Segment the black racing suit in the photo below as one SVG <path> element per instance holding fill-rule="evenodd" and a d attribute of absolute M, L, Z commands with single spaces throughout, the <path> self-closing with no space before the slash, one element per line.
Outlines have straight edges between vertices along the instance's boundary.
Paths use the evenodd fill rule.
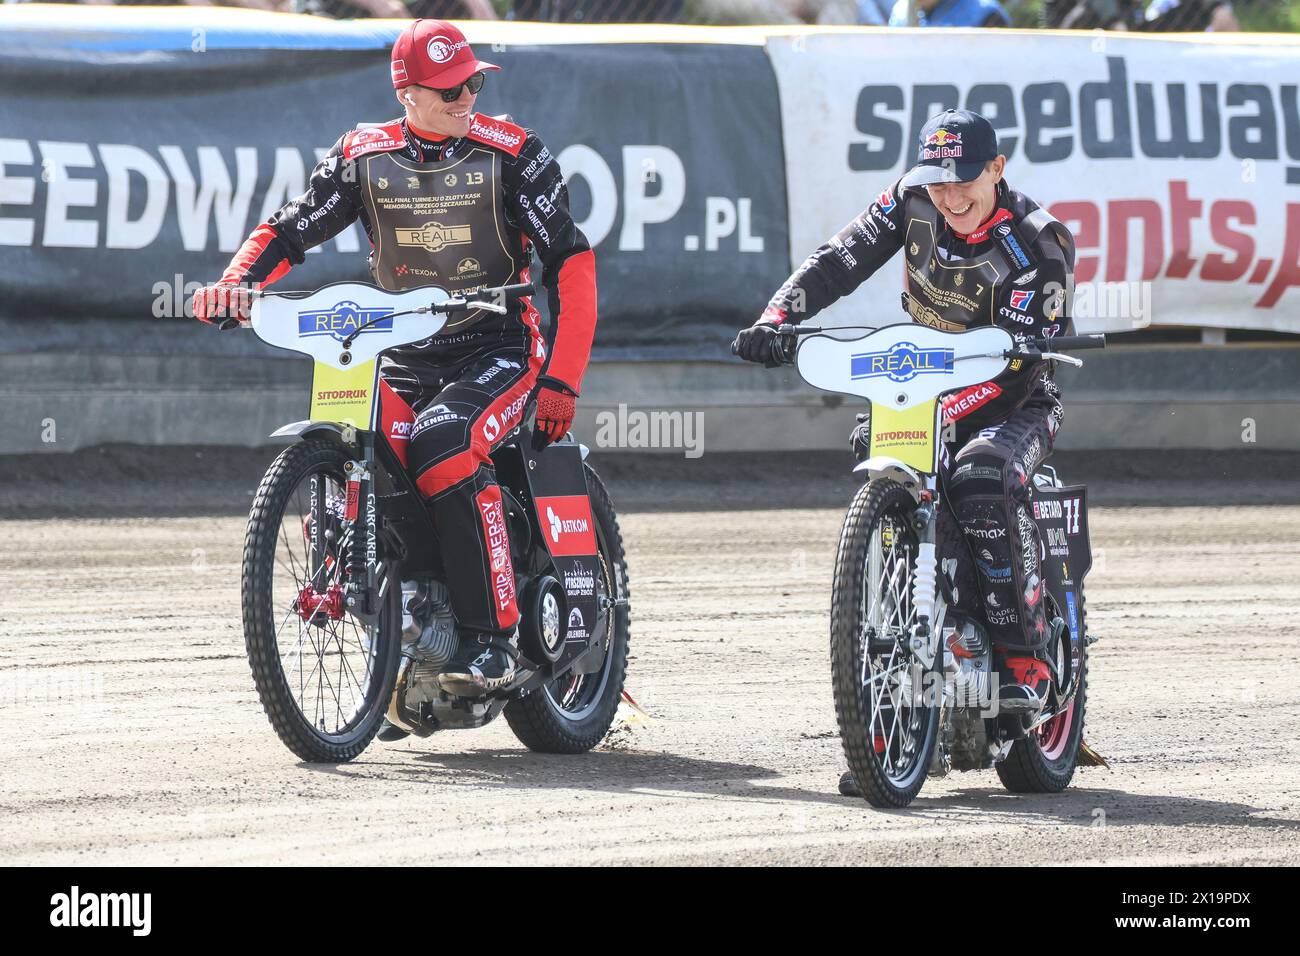
<path fill-rule="evenodd" d="M 1066 228 L 1036 203 L 999 182 L 996 209 L 981 227 L 967 237 L 953 233 L 923 188 L 902 191 L 896 183 L 802 264 L 771 300 L 764 317 L 777 322 L 799 322 L 853 291 L 900 250 L 905 249 L 907 285 L 903 303 L 915 322 L 950 332 L 994 324 L 1020 336 L 1071 335 L 1068 297 L 1073 287 L 1074 241 Z M 1064 413 L 1050 362 L 1024 366 L 1017 360 L 999 378 L 945 397 L 945 420 L 953 423 L 955 456 L 945 457 L 945 498 L 951 509 L 941 511 L 938 530 L 938 554 L 958 557 L 958 603 L 969 612 L 982 607 L 993 641 L 1003 649 L 1040 651 L 1047 637 L 1042 594 L 1041 541 L 1026 506 L 1033 472 L 1047 459 Z"/>
<path fill-rule="evenodd" d="M 360 219 L 371 242 L 370 268 L 377 284 L 394 292 L 431 284 L 456 292 L 529 281 L 530 245 L 539 253 L 553 321 L 547 337 L 541 333 L 539 314 L 529 300 L 513 304 L 506 315 L 480 310 L 454 317 L 437 337 L 387 352 L 380 367 L 383 401 L 414 416 L 408 437 L 395 429 L 389 439 L 430 504 L 457 619 L 462 627 L 501 634 L 511 631 L 519 619 L 503 506 L 490 455 L 523 419 L 528 398 L 539 382 L 577 396 L 588 359 L 596 318 L 594 253 L 569 214 L 567 189 L 557 162 L 535 134 L 503 119 L 476 115 L 468 137 L 435 141 L 416 134 L 404 120 L 357 128 L 341 137 L 313 171 L 307 192 L 287 203 L 252 234 L 222 280 L 265 285 L 304 260 L 306 253 Z"/>

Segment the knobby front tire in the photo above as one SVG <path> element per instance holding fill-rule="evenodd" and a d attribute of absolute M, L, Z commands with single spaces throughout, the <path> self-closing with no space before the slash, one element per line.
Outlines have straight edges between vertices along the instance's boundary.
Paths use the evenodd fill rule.
<path fill-rule="evenodd" d="M 846 515 L 836 559 L 832 599 L 830 643 L 833 693 L 841 740 L 849 767 L 861 795 L 876 808 L 901 808 L 911 803 L 924 783 L 935 746 L 939 723 L 938 696 L 942 688 L 938 673 L 915 662 L 907 643 L 916 616 L 910 598 L 919 541 L 911 522 L 916 506 L 912 496 L 896 482 L 878 478 L 860 488 Z"/>
<path fill-rule="evenodd" d="M 304 588 L 322 593 L 343 583 L 343 519 L 345 450 L 330 442 L 305 441 L 290 446 L 273 461 L 256 492 L 247 528 L 242 568 L 242 610 L 247 654 L 261 703 L 278 737 L 304 762 L 344 763 L 361 753 L 379 730 L 394 687 L 401 646 L 400 584 L 383 563 L 379 578 L 385 582 L 377 624 L 368 625 L 346 612 L 313 611 L 301 598 Z M 309 536 L 319 517 L 325 560 L 313 558 Z M 318 506 L 311 507 L 313 486 Z"/>

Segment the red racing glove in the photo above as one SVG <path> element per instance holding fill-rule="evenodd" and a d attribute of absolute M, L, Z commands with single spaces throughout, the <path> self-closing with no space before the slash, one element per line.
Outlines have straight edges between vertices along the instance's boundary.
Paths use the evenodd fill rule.
<path fill-rule="evenodd" d="M 572 424 L 576 407 L 576 393 L 554 379 L 546 378 L 540 383 L 537 393 L 537 405 L 535 417 L 535 435 L 540 447 L 560 440 L 567 434 Z"/>
<path fill-rule="evenodd" d="M 247 322 L 250 318 L 251 298 L 246 287 L 228 283 L 220 282 L 198 289 L 194 294 L 192 301 L 192 309 L 195 318 L 205 323 L 218 325 L 222 330 L 232 328 L 236 325 Z"/>

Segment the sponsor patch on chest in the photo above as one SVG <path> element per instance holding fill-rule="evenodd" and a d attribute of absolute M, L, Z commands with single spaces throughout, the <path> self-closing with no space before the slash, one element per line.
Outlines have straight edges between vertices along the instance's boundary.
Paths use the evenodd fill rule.
<path fill-rule="evenodd" d="M 400 149 L 406 146 L 404 134 L 400 122 L 383 126 L 365 127 L 349 133 L 344 140 L 343 151 L 345 160 L 353 160 L 363 155 Z"/>
<path fill-rule="evenodd" d="M 471 139 L 498 147 L 513 156 L 518 155 L 526 139 L 526 133 L 523 128 L 507 121 L 476 114 L 467 135 Z"/>

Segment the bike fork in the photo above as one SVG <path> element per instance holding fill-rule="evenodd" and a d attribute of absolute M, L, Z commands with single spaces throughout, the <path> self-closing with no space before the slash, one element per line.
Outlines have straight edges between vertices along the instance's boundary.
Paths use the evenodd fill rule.
<path fill-rule="evenodd" d="M 347 478 L 346 518 L 350 523 L 352 533 L 344 560 L 348 568 L 346 606 L 360 616 L 369 617 L 378 614 L 380 599 L 378 573 L 378 517 L 373 468 L 373 442 L 368 439 L 363 443 L 362 458 L 345 463 Z"/>
<path fill-rule="evenodd" d="M 308 569 L 308 586 L 323 592 L 330 577 L 325 532 L 329 507 L 326 497 L 326 478 L 320 474 L 311 474 L 309 481 L 309 514 L 308 523 L 310 558 Z"/>
<path fill-rule="evenodd" d="M 926 475 L 920 495 L 920 502 L 913 516 L 914 529 L 918 536 L 918 552 L 912 584 L 912 601 L 917 620 L 911 638 L 911 649 L 927 667 L 933 666 L 938 645 L 937 639 L 943 607 L 938 601 L 938 567 L 935 539 L 935 528 L 938 503 L 937 478 Z"/>

